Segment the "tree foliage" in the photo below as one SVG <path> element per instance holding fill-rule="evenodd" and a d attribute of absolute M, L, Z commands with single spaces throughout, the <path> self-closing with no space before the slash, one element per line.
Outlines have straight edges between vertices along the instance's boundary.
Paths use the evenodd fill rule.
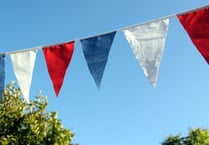
<path fill-rule="evenodd" d="M 46 112 L 47 101 L 47 97 L 40 94 L 36 97 L 35 101 L 31 101 L 27 103 L 20 97 L 21 93 L 20 89 L 15 87 L 13 83 L 7 85 L 7 86 L 2 94 L 2 99 L 0 102 L 0 144 L 3 145 L 68 145 L 72 142 L 73 134 L 70 130 L 64 128 L 58 119 L 56 112 Z"/>
<path fill-rule="evenodd" d="M 179 135 L 174 136 L 172 135 L 166 138 L 164 142 L 163 141 L 162 145 L 209 145 L 209 133 L 207 129 L 202 129 L 198 128 L 196 129 L 190 129 L 188 135 L 189 136 L 183 137 L 182 137 Z"/>

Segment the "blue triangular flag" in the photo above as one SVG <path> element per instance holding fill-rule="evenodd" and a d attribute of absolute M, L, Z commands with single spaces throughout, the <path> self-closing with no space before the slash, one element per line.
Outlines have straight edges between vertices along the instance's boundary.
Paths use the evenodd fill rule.
<path fill-rule="evenodd" d="M 116 32 L 113 32 L 109 33 L 93 37 L 80 40 L 85 58 L 90 72 L 94 79 L 98 88 L 100 88 L 100 85 L 105 67 L 107 62 L 110 49 Z"/>
<path fill-rule="evenodd" d="M 1 95 L 2 95 L 4 89 L 5 81 L 5 55 L 0 55 L 0 99 L 1 97 L 0 101 L 2 99 Z"/>

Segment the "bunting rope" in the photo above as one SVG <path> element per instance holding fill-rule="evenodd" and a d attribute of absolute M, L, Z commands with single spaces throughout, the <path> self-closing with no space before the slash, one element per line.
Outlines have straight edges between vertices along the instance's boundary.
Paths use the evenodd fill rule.
<path fill-rule="evenodd" d="M 82 37 L 70 40 L 71 41 L 66 41 L 54 44 L 50 44 L 46 45 L 38 46 L 31 48 L 24 49 L 20 50 L 4 52 L 0 53 L 0 55 L 6 55 L 18 53 L 23 52 L 37 50 L 42 49 L 44 47 L 51 47 L 57 45 L 64 44 L 62 43 L 67 43 L 72 41 L 76 42 L 81 40 L 90 38 L 96 36 L 105 35 L 103 34 L 111 33 L 116 31 L 117 32 L 123 31 L 124 29 L 128 29 L 128 28 L 137 26 L 142 25 L 153 22 L 158 21 L 165 19 L 169 19 L 175 17 L 179 15 L 181 15 L 195 11 L 209 7 L 209 5 L 205 5 L 207 6 L 203 6 L 189 10 L 179 13 L 174 14 L 167 16 L 155 19 L 141 23 L 136 23 L 138 24 L 131 25 L 124 27 L 120 28 L 107 32 L 100 33 L 92 35 L 86 36 L 87 37 Z"/>

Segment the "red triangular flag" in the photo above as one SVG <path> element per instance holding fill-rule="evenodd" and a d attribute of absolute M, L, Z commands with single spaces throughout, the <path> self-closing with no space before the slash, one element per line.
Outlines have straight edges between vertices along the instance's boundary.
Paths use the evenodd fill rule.
<path fill-rule="evenodd" d="M 209 65 L 209 8 L 205 8 L 203 9 L 198 10 L 191 12 L 189 12 L 184 14 L 178 15 L 178 18 L 184 28 L 187 32 L 191 39 L 194 44 L 205 59 Z"/>
<path fill-rule="evenodd" d="M 70 42 L 54 46 L 47 47 L 43 47 L 42 51 L 43 49 L 45 59 L 50 77 L 53 83 L 54 88 L 56 95 L 57 96 L 58 96 L 60 89 L 63 83 L 64 77 L 72 56 L 74 49 L 74 41 L 73 41 L 71 42 Z"/>

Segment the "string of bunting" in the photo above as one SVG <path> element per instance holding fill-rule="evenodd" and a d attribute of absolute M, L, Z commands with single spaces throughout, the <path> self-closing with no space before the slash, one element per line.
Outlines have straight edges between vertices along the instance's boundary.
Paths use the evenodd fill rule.
<path fill-rule="evenodd" d="M 65 74 L 73 55 L 74 47 L 76 42 L 80 41 L 85 59 L 87 63 L 90 72 L 98 88 L 99 89 L 112 44 L 116 33 L 122 31 L 138 61 L 145 75 L 154 88 L 156 85 L 158 74 L 161 58 L 164 50 L 170 18 L 177 17 L 193 43 L 209 65 L 209 5 L 180 13 L 176 14 L 154 20 L 118 29 L 113 31 L 82 38 L 76 39 L 61 43 L 44 46 L 40 46 L 32 48 L 15 51 L 0 53 L 0 93 L 3 91 L 5 83 L 5 56 L 8 55 L 10 56 L 14 72 L 15 75 L 21 90 L 26 101 L 29 102 L 29 94 L 32 78 L 33 70 L 36 58 L 37 51 L 42 49 L 48 71 L 48 72 L 52 82 L 56 96 L 58 96 L 64 80 Z"/>

